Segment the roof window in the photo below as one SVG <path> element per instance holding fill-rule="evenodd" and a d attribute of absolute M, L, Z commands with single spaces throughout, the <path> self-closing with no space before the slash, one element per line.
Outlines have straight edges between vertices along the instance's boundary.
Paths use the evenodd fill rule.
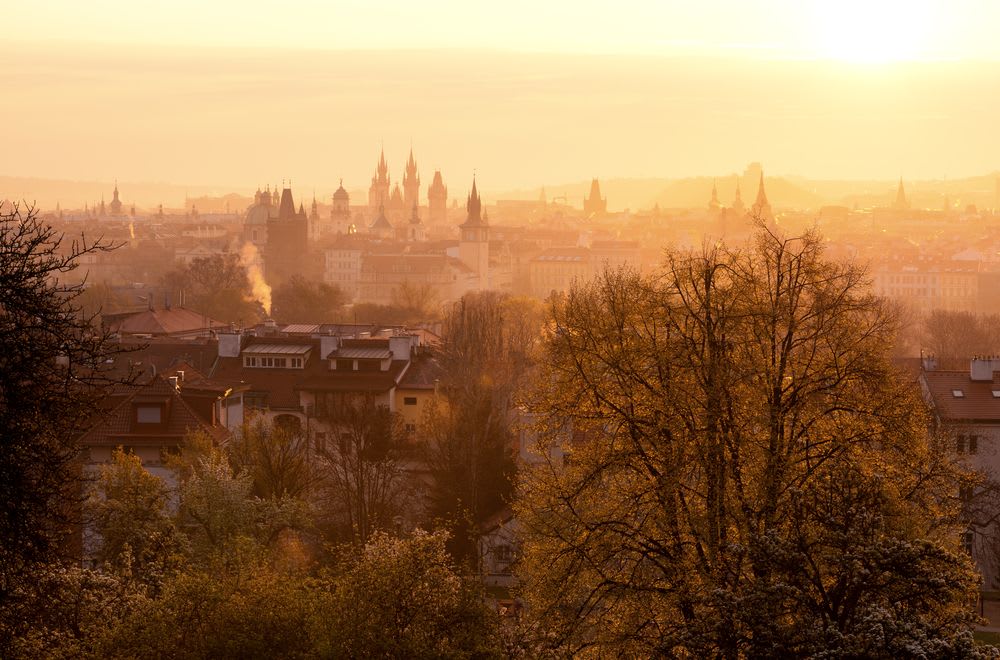
<path fill-rule="evenodd" d="M 954 389 L 953 388 L 952 393 L 955 398 L 965 398 L 964 391 L 960 389 Z"/>

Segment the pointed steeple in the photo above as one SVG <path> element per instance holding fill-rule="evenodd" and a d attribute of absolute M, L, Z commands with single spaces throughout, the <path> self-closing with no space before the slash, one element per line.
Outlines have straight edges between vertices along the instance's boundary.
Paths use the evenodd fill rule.
<path fill-rule="evenodd" d="M 753 212 L 756 217 L 770 223 L 774 221 L 774 217 L 765 192 L 763 171 L 761 171 L 757 196 L 752 209 Z"/>
<path fill-rule="evenodd" d="M 905 193 L 902 176 L 900 177 L 898 185 L 896 197 L 893 208 L 897 210 L 905 210 L 909 208 L 909 203 Z"/>
<path fill-rule="evenodd" d="M 384 146 L 380 152 L 380 159 L 376 170 L 380 181 L 385 179 L 387 177 L 388 169 L 384 154 Z"/>
<path fill-rule="evenodd" d="M 741 193 L 739 177 L 736 177 L 736 186 L 733 204 L 732 203 L 732 208 L 736 211 L 743 211 L 745 208 L 744 204 L 742 200 Z"/>
<path fill-rule="evenodd" d="M 710 210 L 715 210 L 721 207 L 721 203 L 719 202 L 716 182 L 713 178 L 713 182 L 711 194 L 711 198 L 708 206 Z"/>
<path fill-rule="evenodd" d="M 474 175 L 472 188 L 467 200 L 467 218 L 462 227 L 471 227 L 485 224 L 482 217 L 481 199 L 477 189 L 477 183 Z"/>
<path fill-rule="evenodd" d="M 761 171 L 757 196 L 755 203 L 755 206 L 762 207 L 769 205 L 765 191 L 764 180 L 764 176 L 762 171 Z"/>

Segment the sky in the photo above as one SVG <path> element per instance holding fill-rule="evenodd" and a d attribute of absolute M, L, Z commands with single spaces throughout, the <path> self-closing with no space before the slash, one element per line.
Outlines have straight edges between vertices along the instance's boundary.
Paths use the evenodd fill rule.
<path fill-rule="evenodd" d="M 980 174 L 999 168 L 1000 141 L 991 109 L 1000 106 L 999 2 L 988 0 L 882 0 L 701 2 L 549 0 L 383 2 L 286 0 L 280 3 L 177 1 L 8 2 L 3 6 L 7 33 L 0 47 L 0 142 L 5 146 L 0 175 L 77 179 L 155 181 L 249 189 L 284 179 L 325 195 L 343 178 L 346 188 L 364 188 L 383 144 L 395 180 L 412 145 L 426 185 L 437 167 L 454 189 L 464 190 L 475 171 L 486 189 L 516 188 L 597 177 L 669 177 L 728 174 L 760 160 L 768 172 L 827 178 L 938 178 Z"/>

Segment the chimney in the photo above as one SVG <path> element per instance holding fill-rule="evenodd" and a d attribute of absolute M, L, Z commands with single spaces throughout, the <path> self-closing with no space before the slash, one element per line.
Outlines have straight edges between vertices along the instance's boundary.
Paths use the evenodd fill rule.
<path fill-rule="evenodd" d="M 389 338 L 389 346 L 393 360 L 409 360 L 411 356 L 411 336 L 407 335 L 394 336 Z"/>
<path fill-rule="evenodd" d="M 232 333 L 218 333 L 218 357 L 238 357 L 240 353 L 241 343 L 241 336 L 238 332 Z"/>
<path fill-rule="evenodd" d="M 936 371 L 938 367 L 938 361 L 936 357 L 932 355 L 921 355 L 921 369 L 924 371 Z"/>
<path fill-rule="evenodd" d="M 973 357 L 970 363 L 970 379 L 973 381 L 982 381 L 989 382 L 993 380 L 993 374 L 995 369 L 1000 369 L 1000 358 L 994 357 Z"/>
<path fill-rule="evenodd" d="M 320 359 L 326 359 L 329 355 L 329 354 L 339 348 L 340 338 L 341 337 L 331 334 L 320 336 Z"/>

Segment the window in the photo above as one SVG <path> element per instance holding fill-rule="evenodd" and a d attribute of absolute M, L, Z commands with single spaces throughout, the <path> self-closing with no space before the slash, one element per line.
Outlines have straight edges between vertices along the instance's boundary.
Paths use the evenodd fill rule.
<path fill-rule="evenodd" d="M 404 405 L 416 405 L 417 403 L 417 398 L 415 397 L 404 397 Z"/>
<path fill-rule="evenodd" d="M 244 359 L 244 366 L 249 367 L 257 367 L 257 358 L 254 356 L 246 356 Z"/>
<path fill-rule="evenodd" d="M 973 490 L 972 486 L 961 486 L 959 491 L 959 495 L 960 499 L 963 503 L 967 503 L 971 501 L 973 496 Z"/>
<path fill-rule="evenodd" d="M 301 369 L 303 366 L 303 359 L 298 357 L 294 357 L 296 358 L 291 358 L 291 368 Z"/>
<path fill-rule="evenodd" d="M 974 534 L 973 530 L 968 530 L 962 534 L 962 546 L 967 554 L 971 555 L 973 550 Z"/>
<path fill-rule="evenodd" d="M 977 454 L 978 446 L 978 435 L 968 435 L 968 454 Z"/>
<path fill-rule="evenodd" d="M 500 544 L 495 549 L 495 555 L 497 560 L 503 562 L 507 562 L 511 561 L 513 555 L 512 546 L 505 544 Z"/>
<path fill-rule="evenodd" d="M 964 398 L 964 391 L 960 389 L 954 389 L 953 388 L 952 393 L 955 398 Z"/>
<path fill-rule="evenodd" d="M 341 370 L 348 371 L 353 370 L 353 360 L 347 359 L 336 359 L 336 370 Z"/>
<path fill-rule="evenodd" d="M 161 423 L 161 410 L 160 406 L 137 406 L 137 422 L 141 424 L 157 424 Z"/>
<path fill-rule="evenodd" d="M 405 423 L 405 431 L 408 435 L 412 435 L 415 434 L 416 430 L 416 425 L 411 423 L 407 423 L 406 425 Z"/>

